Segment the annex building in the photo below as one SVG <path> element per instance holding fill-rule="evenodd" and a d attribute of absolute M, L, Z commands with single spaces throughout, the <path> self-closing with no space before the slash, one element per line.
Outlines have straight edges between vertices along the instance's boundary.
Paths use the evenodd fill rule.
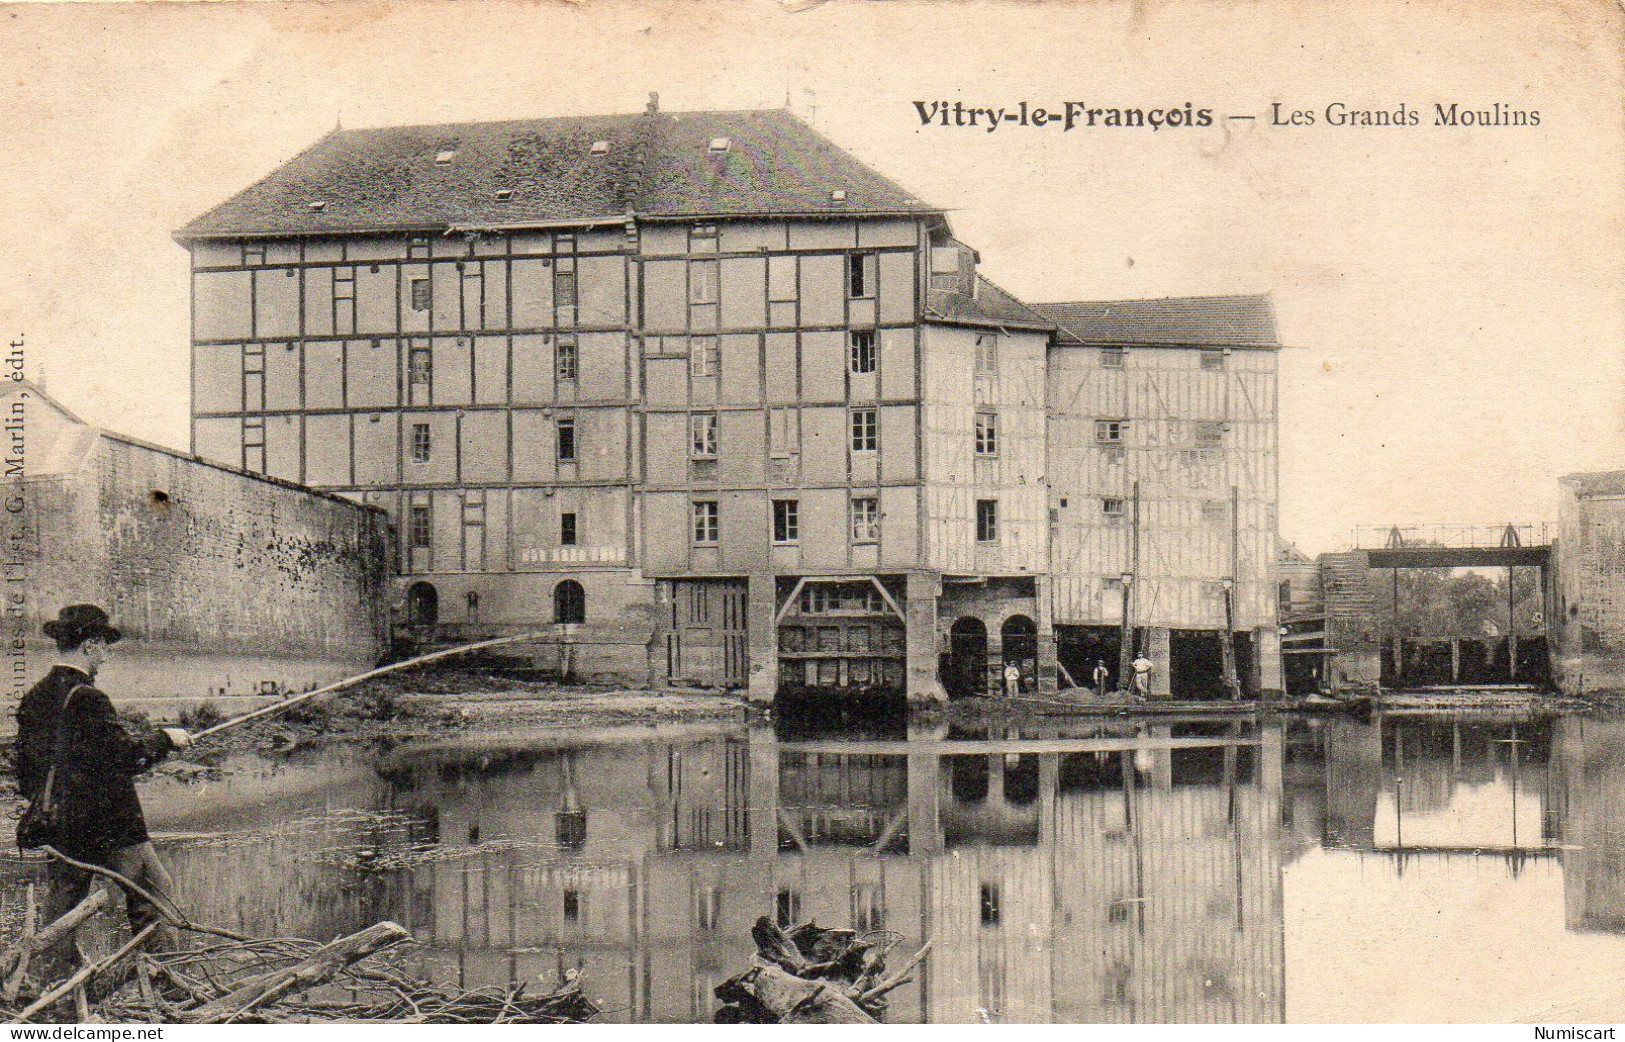
<path fill-rule="evenodd" d="M 1016 661 L 1024 690 L 1054 690 L 1094 655 L 1142 647 L 1179 689 L 1183 659 L 1233 645 L 1246 660 L 1225 670 L 1267 691 L 1280 687 L 1275 648 L 1275 338 L 1267 299 L 1249 298 L 1027 307 L 979 274 L 977 251 L 956 239 L 948 218 L 782 111 L 664 113 L 654 100 L 643 114 L 338 131 L 177 233 L 193 262 L 193 451 L 379 507 L 393 520 L 398 619 L 445 640 L 553 626 L 561 660 L 587 672 L 681 684 L 745 687 L 758 699 L 801 689 L 905 689 L 913 699 L 986 690 Z M 1057 630 L 1076 648 L 1072 670 L 1057 666 Z"/>

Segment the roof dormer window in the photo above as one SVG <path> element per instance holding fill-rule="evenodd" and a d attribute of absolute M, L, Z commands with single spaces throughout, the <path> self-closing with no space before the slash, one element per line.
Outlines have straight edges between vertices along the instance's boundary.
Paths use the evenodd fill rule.
<path fill-rule="evenodd" d="M 607 154 L 610 150 L 610 143 L 606 140 L 597 140 L 592 143 L 590 150 L 591 155 L 602 155 Z"/>
<path fill-rule="evenodd" d="M 446 149 L 438 152 L 435 157 L 435 163 L 438 165 L 445 165 L 450 163 L 457 156 L 457 149 Z"/>
<path fill-rule="evenodd" d="M 719 154 L 728 152 L 731 147 L 731 139 L 727 137 L 716 137 L 710 139 L 708 149 L 711 154 Z"/>

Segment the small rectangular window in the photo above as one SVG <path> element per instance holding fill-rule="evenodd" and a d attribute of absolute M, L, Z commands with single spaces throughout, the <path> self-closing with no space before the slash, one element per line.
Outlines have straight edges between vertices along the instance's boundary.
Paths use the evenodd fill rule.
<path fill-rule="evenodd" d="M 867 374 L 876 372 L 875 330 L 855 330 L 850 333 L 849 342 L 849 368 L 853 374 Z"/>
<path fill-rule="evenodd" d="M 692 528 L 693 540 L 696 544 L 707 545 L 716 544 L 719 539 L 719 510 L 717 501 L 697 501 L 692 504 Z"/>
<path fill-rule="evenodd" d="M 1123 368 L 1124 364 L 1125 352 L 1124 348 L 1104 348 L 1101 352 L 1101 365 L 1106 368 Z"/>
<path fill-rule="evenodd" d="M 698 223 L 690 227 L 690 252 L 701 253 L 715 253 L 718 249 L 718 229 L 716 223 Z"/>
<path fill-rule="evenodd" d="M 987 543 L 998 542 L 998 528 L 997 501 L 990 499 L 976 500 L 976 537 L 978 542 Z"/>
<path fill-rule="evenodd" d="M 413 310 L 422 312 L 430 310 L 432 306 L 432 285 L 430 280 L 426 278 L 416 278 L 411 281 L 411 305 Z"/>
<path fill-rule="evenodd" d="M 575 307 L 577 303 L 577 277 L 573 267 L 573 261 L 560 257 L 554 275 L 554 301 L 557 308 Z"/>
<path fill-rule="evenodd" d="M 872 931 L 885 929 L 885 905 L 881 888 L 875 884 L 859 884 L 853 887 L 852 896 L 852 916 L 853 928 L 859 931 Z"/>
<path fill-rule="evenodd" d="M 1205 421 L 1200 421 L 1195 424 L 1194 433 L 1194 444 L 1200 448 L 1209 448 L 1218 447 L 1223 444 L 1224 426 L 1223 422 Z"/>
<path fill-rule="evenodd" d="M 429 548 L 431 541 L 431 518 L 430 507 L 425 505 L 415 505 L 410 508 L 409 542 L 411 547 L 416 549 Z"/>
<path fill-rule="evenodd" d="M 856 543 L 870 543 L 877 542 L 879 538 L 879 520 L 878 500 L 873 497 L 854 497 L 850 502 L 851 540 Z"/>
<path fill-rule="evenodd" d="M 996 375 L 998 371 L 998 339 L 996 334 L 978 334 L 975 339 L 976 356 L 975 361 L 975 370 L 977 374 L 987 376 Z"/>
<path fill-rule="evenodd" d="M 797 258 L 792 255 L 775 255 L 768 258 L 768 298 L 771 303 L 795 302 L 798 298 L 797 273 Z"/>
<path fill-rule="evenodd" d="M 713 260 L 702 260 L 690 262 L 689 303 L 694 304 L 716 304 L 719 298 L 719 269 L 718 262 Z"/>
<path fill-rule="evenodd" d="M 1205 349 L 1200 352 L 1200 368 L 1208 371 L 1223 370 L 1226 366 L 1226 359 L 1224 350 Z"/>
<path fill-rule="evenodd" d="M 579 347 L 575 337 L 561 337 L 558 341 L 556 349 L 556 367 L 557 379 L 564 381 L 572 381 L 578 379 L 579 371 Z"/>
<path fill-rule="evenodd" d="M 801 900 L 799 892 L 788 889 L 782 889 L 777 893 L 776 906 L 778 926 L 786 930 L 801 923 Z"/>
<path fill-rule="evenodd" d="M 998 441 L 997 414 L 992 412 L 978 412 L 975 417 L 975 451 L 977 455 L 984 456 L 998 455 Z"/>
<path fill-rule="evenodd" d="M 799 541 L 799 505 L 796 499 L 777 499 L 772 501 L 773 517 L 773 542 L 782 544 L 793 543 Z"/>
<path fill-rule="evenodd" d="M 409 349 L 409 379 L 411 384 L 418 385 L 430 385 L 432 376 L 432 352 L 428 346 L 414 343 Z"/>
<path fill-rule="evenodd" d="M 851 440 L 851 448 L 852 452 L 877 451 L 878 445 L 877 410 L 872 408 L 853 409 L 850 414 Z"/>
<path fill-rule="evenodd" d="M 769 426 L 770 454 L 777 458 L 788 457 L 799 450 L 799 433 L 798 418 L 795 410 L 788 408 L 770 409 L 768 418 Z"/>
<path fill-rule="evenodd" d="M 577 922 L 581 918 L 582 904 L 580 892 L 566 889 L 563 893 L 563 919 L 568 922 Z"/>
<path fill-rule="evenodd" d="M 1229 506 L 1227 502 L 1220 500 L 1205 500 L 1202 505 L 1202 516 L 1205 521 L 1225 521 L 1229 515 Z"/>
<path fill-rule="evenodd" d="M 848 297 L 856 299 L 867 298 L 875 296 L 876 282 L 877 258 L 874 253 L 854 253 L 847 256 L 847 273 Z"/>
<path fill-rule="evenodd" d="M 1002 920 L 1001 895 L 999 885 L 992 883 L 983 883 L 980 887 L 980 921 L 983 926 L 998 926 Z"/>
<path fill-rule="evenodd" d="M 696 413 L 691 416 L 691 459 L 714 459 L 717 455 L 717 415 L 713 413 Z"/>
<path fill-rule="evenodd" d="M 556 421 L 556 460 L 560 462 L 568 462 L 575 461 L 577 457 L 577 451 L 575 422 L 573 418 L 561 418 Z"/>
<path fill-rule="evenodd" d="M 1095 435 L 1097 443 L 1104 444 L 1120 444 L 1122 440 L 1124 421 L 1118 420 L 1096 420 L 1095 425 Z"/>
<path fill-rule="evenodd" d="M 1103 498 L 1101 501 L 1103 514 L 1109 518 L 1121 518 L 1124 514 L 1124 501 L 1119 498 Z"/>
<path fill-rule="evenodd" d="M 716 337 L 698 336 L 690 339 L 690 367 L 691 377 L 713 377 L 718 375 L 719 361 L 718 341 Z"/>
<path fill-rule="evenodd" d="M 411 457 L 414 463 L 428 463 L 431 457 L 432 445 L 431 426 L 427 423 L 417 423 L 412 425 Z"/>
<path fill-rule="evenodd" d="M 560 517 L 560 546 L 577 546 L 577 515 L 573 512 L 561 512 Z"/>
<path fill-rule="evenodd" d="M 720 921 L 722 898 L 722 889 L 715 886 L 705 886 L 696 891 L 696 924 L 699 930 L 715 931 Z"/>

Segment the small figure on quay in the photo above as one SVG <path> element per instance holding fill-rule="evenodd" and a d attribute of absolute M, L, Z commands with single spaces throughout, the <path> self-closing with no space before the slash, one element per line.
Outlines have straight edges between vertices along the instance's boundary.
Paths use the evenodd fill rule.
<path fill-rule="evenodd" d="M 120 722 L 109 696 L 94 686 L 95 676 L 122 636 L 103 609 L 93 604 L 75 604 L 62 608 L 57 618 L 44 624 L 43 633 L 56 642 L 58 661 L 19 703 L 16 757 L 19 788 L 31 805 L 19 827 L 19 847 L 50 846 L 68 858 L 113 871 L 164 901 L 174 884 L 151 842 L 133 780 L 168 754 L 191 744 L 190 734 L 179 728 L 165 728 L 146 735 L 132 735 Z M 94 874 L 53 858 L 48 865 L 49 892 L 43 921 L 52 922 L 87 897 Z M 142 895 L 126 891 L 126 911 L 134 933 L 163 918 L 158 909 Z M 153 932 L 151 948 L 161 948 L 170 940 L 161 926 Z"/>
<path fill-rule="evenodd" d="M 1133 674 L 1133 691 L 1135 695 L 1142 698 L 1149 697 L 1150 691 L 1149 682 L 1153 664 L 1142 652 L 1132 662 Z"/>
<path fill-rule="evenodd" d="M 1098 661 L 1093 671 L 1093 684 L 1097 694 L 1100 698 L 1104 699 L 1108 693 L 1110 672 L 1103 659 Z"/>
<path fill-rule="evenodd" d="M 1021 671 L 1017 663 L 1012 660 L 1005 664 L 1003 675 L 1006 696 L 1013 698 L 1018 696 L 1021 691 Z"/>

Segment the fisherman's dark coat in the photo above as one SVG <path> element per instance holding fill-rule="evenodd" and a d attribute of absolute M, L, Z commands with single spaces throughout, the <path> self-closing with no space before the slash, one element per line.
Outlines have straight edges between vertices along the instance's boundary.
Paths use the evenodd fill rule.
<path fill-rule="evenodd" d="M 121 725 L 108 695 L 92 686 L 88 673 L 59 664 L 22 697 L 18 710 L 17 766 L 19 789 L 31 801 L 37 799 L 53 761 L 58 764 L 54 789 L 59 808 L 59 842 L 52 844 L 64 853 L 82 860 L 97 860 L 118 849 L 144 842 L 149 838 L 133 779 L 173 750 L 174 746 L 160 730 L 147 737 L 134 737 Z M 56 749 L 58 718 L 67 696 L 77 688 L 63 725 L 60 761 Z"/>

